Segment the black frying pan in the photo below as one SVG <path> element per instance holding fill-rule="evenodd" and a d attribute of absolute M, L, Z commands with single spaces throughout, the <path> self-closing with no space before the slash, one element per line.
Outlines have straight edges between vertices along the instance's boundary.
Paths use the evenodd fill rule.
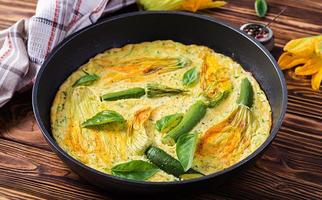
<path fill-rule="evenodd" d="M 75 172 L 88 181 L 106 190 L 117 192 L 132 192 L 148 194 L 163 191 L 195 191 L 190 189 L 210 185 L 216 186 L 252 161 L 262 153 L 272 141 L 281 125 L 286 110 L 287 100 L 287 92 L 284 78 L 276 62 L 269 52 L 261 45 L 241 32 L 215 19 L 193 14 L 178 12 L 134 12 L 107 19 L 70 36 L 54 49 L 48 57 L 39 72 L 33 90 L 33 107 L 37 122 L 44 136 L 53 150 Z M 195 44 L 208 46 L 217 52 L 226 54 L 236 60 L 248 71 L 252 72 L 255 77 L 268 97 L 273 113 L 273 121 L 272 128 L 269 138 L 252 154 L 238 163 L 224 170 L 211 175 L 192 180 L 172 182 L 163 182 L 159 183 L 128 180 L 102 173 L 86 166 L 65 153 L 57 144 L 51 135 L 50 116 L 50 108 L 55 95 L 59 87 L 67 77 L 90 58 L 107 49 L 118 47 L 131 43 L 139 43 L 144 41 L 165 40 L 169 39 L 186 44 Z"/>

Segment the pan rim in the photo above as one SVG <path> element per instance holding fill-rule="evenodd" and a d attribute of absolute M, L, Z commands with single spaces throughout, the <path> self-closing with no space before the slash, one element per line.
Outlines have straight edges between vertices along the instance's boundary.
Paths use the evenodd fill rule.
<path fill-rule="evenodd" d="M 149 185 L 159 186 L 170 185 L 183 185 L 206 181 L 230 172 L 239 168 L 253 159 L 267 148 L 275 137 L 282 124 L 286 112 L 287 104 L 287 90 L 285 78 L 275 59 L 264 46 L 241 31 L 228 25 L 220 20 L 210 17 L 198 14 L 178 11 L 137 11 L 119 15 L 103 20 L 81 30 L 67 37 L 54 48 L 45 60 L 38 72 L 32 91 L 32 103 L 33 111 L 35 115 L 36 121 L 43 135 L 56 154 L 59 154 L 74 164 L 90 172 L 108 179 L 111 179 L 120 183 L 133 184 L 142 186 Z M 213 23 L 216 23 L 238 33 L 242 36 L 246 38 L 255 45 L 257 46 L 258 50 L 262 51 L 268 58 L 273 65 L 279 79 L 279 83 L 282 87 L 282 92 L 281 111 L 275 125 L 271 130 L 268 138 L 253 152 L 245 158 L 227 168 L 217 172 L 198 178 L 188 180 L 161 182 L 156 182 L 140 181 L 120 178 L 116 176 L 101 172 L 82 163 L 71 156 L 60 147 L 52 136 L 51 131 L 47 130 L 40 116 L 37 97 L 38 95 L 38 86 L 43 73 L 48 66 L 48 63 L 54 58 L 56 53 L 60 51 L 67 43 L 82 33 L 95 28 L 103 24 L 138 15 L 180 15 L 197 18 L 203 20 L 209 21 Z"/>

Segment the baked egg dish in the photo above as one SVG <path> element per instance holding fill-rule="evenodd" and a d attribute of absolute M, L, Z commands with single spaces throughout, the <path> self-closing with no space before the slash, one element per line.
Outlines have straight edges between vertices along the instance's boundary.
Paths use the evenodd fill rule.
<path fill-rule="evenodd" d="M 258 148 L 269 136 L 272 122 L 270 105 L 264 93 L 251 73 L 245 71 L 242 66 L 227 56 L 215 52 L 208 47 L 195 45 L 186 45 L 168 40 L 130 44 L 123 47 L 110 49 L 95 56 L 68 77 L 60 87 L 56 95 L 51 108 L 51 121 L 52 133 L 59 146 L 71 156 L 86 165 L 99 171 L 119 177 L 134 180 L 159 182 L 164 181 L 177 181 L 195 178 L 218 172 L 235 164 L 248 156 Z"/>

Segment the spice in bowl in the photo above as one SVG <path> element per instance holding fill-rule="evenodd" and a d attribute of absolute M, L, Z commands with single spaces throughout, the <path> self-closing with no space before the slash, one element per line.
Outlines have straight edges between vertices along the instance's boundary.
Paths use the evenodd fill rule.
<path fill-rule="evenodd" d="M 268 27 L 262 24 L 256 23 L 249 23 L 242 25 L 240 28 L 240 30 L 244 32 L 248 35 L 254 38 L 265 46 L 268 50 L 272 50 L 274 46 L 274 42 L 273 31 Z"/>
<path fill-rule="evenodd" d="M 248 35 L 253 36 L 255 39 L 260 40 L 265 40 L 269 35 L 269 31 L 267 29 L 263 28 L 262 27 L 262 26 L 254 24 L 255 25 L 250 25 L 246 27 L 243 31 Z"/>
<path fill-rule="evenodd" d="M 240 30 L 244 32 L 248 35 L 251 36 L 261 43 L 270 51 L 273 49 L 274 45 L 274 38 L 273 31 L 269 27 L 277 18 L 281 16 L 281 15 L 287 8 L 288 7 L 284 7 L 270 22 L 265 25 L 264 24 L 256 23 L 249 23 L 245 24 L 240 27 Z M 267 9 L 267 6 L 266 1 L 262 0 L 263 1 L 257 0 L 256 0 L 255 5 L 256 12 L 260 17 L 264 17 L 266 13 Z M 261 12 L 258 11 L 262 10 L 261 11 Z"/>

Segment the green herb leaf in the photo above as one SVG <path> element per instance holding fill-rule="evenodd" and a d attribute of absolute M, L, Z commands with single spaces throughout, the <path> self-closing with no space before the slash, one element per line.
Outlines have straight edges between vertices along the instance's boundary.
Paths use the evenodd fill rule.
<path fill-rule="evenodd" d="M 251 84 L 248 78 L 244 78 L 241 83 L 241 87 L 240 94 L 237 100 L 237 103 L 240 104 L 247 106 L 250 108 L 252 107 L 253 101 L 253 89 Z"/>
<path fill-rule="evenodd" d="M 183 114 L 181 113 L 177 113 L 175 114 L 174 114 L 163 117 L 156 122 L 156 129 L 160 132 L 165 133 L 169 131 L 173 128 L 179 124 L 183 117 Z"/>
<path fill-rule="evenodd" d="M 74 87 L 82 85 L 89 85 L 93 83 L 95 81 L 99 79 L 99 76 L 95 74 L 88 74 L 86 71 L 85 73 L 87 74 L 81 77 L 77 80 L 75 82 L 72 86 Z"/>
<path fill-rule="evenodd" d="M 100 112 L 96 114 L 96 115 L 89 119 L 87 119 L 83 124 L 82 122 L 82 127 L 89 127 L 101 125 L 113 122 L 120 122 L 120 123 L 125 121 L 123 117 L 118 113 L 114 111 L 110 110 L 106 110 L 101 112 Z"/>
<path fill-rule="evenodd" d="M 112 174 L 116 176 L 128 179 L 137 180 L 145 180 L 151 177 L 160 170 L 159 169 L 159 168 L 155 166 L 155 165 L 145 161 L 139 160 L 135 160 L 119 164 L 114 166 L 111 170 L 112 170 Z"/>
<path fill-rule="evenodd" d="M 267 12 L 267 5 L 266 0 L 256 0 L 255 3 L 255 8 L 256 14 L 260 17 L 265 17 L 265 16 Z"/>
<path fill-rule="evenodd" d="M 194 155 L 196 149 L 197 139 L 197 133 L 188 133 L 190 134 L 185 134 L 180 136 L 178 139 L 176 146 L 176 152 L 179 160 L 185 171 L 189 170 L 191 168 Z"/>
<path fill-rule="evenodd" d="M 197 69 L 195 68 L 193 68 L 189 70 L 184 73 L 182 81 L 183 85 L 187 86 L 191 86 L 197 83 L 197 82 L 199 78 L 199 73 Z"/>
<path fill-rule="evenodd" d="M 175 88 L 171 88 L 163 85 L 155 84 L 147 84 L 147 97 L 150 98 L 160 97 L 176 95 L 187 92 L 186 91 L 186 90 L 179 89 Z"/>

